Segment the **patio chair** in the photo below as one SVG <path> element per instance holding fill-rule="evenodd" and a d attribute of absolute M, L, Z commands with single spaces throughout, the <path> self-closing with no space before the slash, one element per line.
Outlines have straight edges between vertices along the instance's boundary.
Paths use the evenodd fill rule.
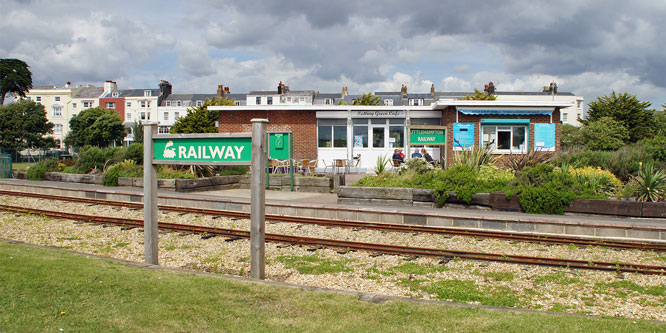
<path fill-rule="evenodd" d="M 307 166 L 307 173 L 312 174 L 314 173 L 318 163 L 318 160 L 310 160 Z"/>
<path fill-rule="evenodd" d="M 327 164 L 325 159 L 324 161 L 322 158 L 322 161 L 324 165 L 325 169 L 324 167 L 324 173 L 326 173 L 326 170 L 329 168 L 333 169 L 334 165 L 331 163 L 332 164 Z"/>
<path fill-rule="evenodd" d="M 348 161 L 344 159 L 336 159 L 335 161 L 334 159 L 335 166 L 334 164 L 335 170 L 334 174 L 335 173 L 337 173 L 337 169 L 339 168 L 343 168 L 343 173 L 348 173 L 348 169 L 349 165 L 348 166 Z"/>

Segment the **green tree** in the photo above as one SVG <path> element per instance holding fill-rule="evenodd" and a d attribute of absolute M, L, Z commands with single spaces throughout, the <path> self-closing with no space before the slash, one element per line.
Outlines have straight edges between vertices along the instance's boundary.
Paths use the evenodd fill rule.
<path fill-rule="evenodd" d="M 141 121 L 137 121 L 134 125 L 132 129 L 133 131 L 133 138 L 134 138 L 133 142 L 136 143 L 143 143 L 143 125 Z"/>
<path fill-rule="evenodd" d="M 22 97 L 26 97 L 25 92 L 32 88 L 32 75 L 27 64 L 21 60 L 17 59 L 0 59 L 0 105 L 4 104 L 5 97 L 7 93 L 14 93 Z"/>
<path fill-rule="evenodd" d="M 611 95 L 599 97 L 594 101 L 589 104 L 588 115 L 587 119 L 580 121 L 586 125 L 591 122 L 594 122 L 604 117 L 610 117 L 621 123 L 629 132 L 629 135 L 625 142 L 636 142 L 641 139 L 650 137 L 654 135 L 653 110 L 648 109 L 652 103 L 639 101 L 636 96 L 626 93 L 617 94 L 613 91 Z"/>
<path fill-rule="evenodd" d="M 658 111 L 654 113 L 654 118 L 655 134 L 658 136 L 662 136 L 662 137 L 666 136 L 666 110 L 662 111 Z"/>
<path fill-rule="evenodd" d="M 622 123 L 611 117 L 603 117 L 596 120 L 597 121 L 588 122 L 582 130 L 583 136 L 586 142 L 586 148 L 593 150 L 616 150 L 625 145 L 625 143 L 629 137 L 629 132 Z"/>
<path fill-rule="evenodd" d="M 583 128 L 567 124 L 562 124 L 561 129 L 561 143 L 562 149 L 565 149 L 584 146 L 586 142 L 583 133 L 582 129 Z"/>
<path fill-rule="evenodd" d="M 463 96 L 463 100 L 496 100 L 496 96 L 492 94 L 488 94 L 488 93 L 475 88 L 474 90 L 474 94 L 467 94 L 464 98 Z"/>
<path fill-rule="evenodd" d="M 365 93 L 360 96 L 352 101 L 352 105 L 380 105 L 380 98 L 381 97 L 375 96 L 371 93 Z M 349 103 L 343 100 L 340 100 L 338 104 L 341 105 L 348 105 Z"/>
<path fill-rule="evenodd" d="M 26 148 L 48 148 L 56 146 L 53 137 L 45 136 L 51 133 L 54 125 L 47 120 L 44 106 L 31 101 L 23 100 L 6 106 L 0 106 L 0 147 L 6 150 L 14 152 Z"/>
<path fill-rule="evenodd" d="M 117 112 L 99 107 L 84 110 L 70 120 L 70 131 L 65 139 L 66 146 L 80 147 L 87 145 L 101 147 L 105 147 L 122 140 L 125 135 L 125 131 L 122 120 Z"/>
<path fill-rule="evenodd" d="M 173 134 L 182 133 L 217 133 L 218 129 L 215 125 L 215 121 L 219 121 L 219 113 L 208 110 L 208 106 L 230 106 L 235 105 L 235 99 L 229 99 L 228 97 L 220 98 L 215 98 L 212 100 L 206 99 L 204 103 L 200 106 L 195 106 L 188 108 L 186 116 L 176 119 L 175 123 L 170 132 Z"/>

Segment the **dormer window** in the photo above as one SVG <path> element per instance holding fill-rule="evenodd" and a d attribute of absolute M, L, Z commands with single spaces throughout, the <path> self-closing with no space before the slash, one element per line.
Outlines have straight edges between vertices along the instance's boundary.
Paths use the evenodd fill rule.
<path fill-rule="evenodd" d="M 410 99 L 409 101 L 409 105 L 412 106 L 416 106 L 423 105 L 423 99 Z"/>
<path fill-rule="evenodd" d="M 383 104 L 386 106 L 393 106 L 393 101 L 394 103 L 393 99 L 384 99 Z"/>
<path fill-rule="evenodd" d="M 180 100 L 179 99 L 176 103 L 177 106 L 182 106 L 182 101 Z"/>
<path fill-rule="evenodd" d="M 118 97 L 119 96 L 119 92 L 113 92 L 112 95 L 112 97 Z"/>
<path fill-rule="evenodd" d="M 150 97 L 152 94 L 151 90 L 144 90 L 144 97 Z"/>
<path fill-rule="evenodd" d="M 167 100 L 166 102 L 166 106 L 171 106 L 171 101 Z"/>
<path fill-rule="evenodd" d="M 196 106 L 202 106 L 203 102 L 201 100 L 197 100 L 196 102 Z"/>

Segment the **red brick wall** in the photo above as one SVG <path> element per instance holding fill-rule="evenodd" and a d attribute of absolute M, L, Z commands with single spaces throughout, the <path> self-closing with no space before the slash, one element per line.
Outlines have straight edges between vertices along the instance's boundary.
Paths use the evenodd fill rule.
<path fill-rule="evenodd" d="M 122 121 L 125 122 L 125 99 L 123 98 L 100 98 L 99 103 L 100 103 L 100 107 L 105 108 L 106 108 L 106 104 L 107 102 L 111 102 L 115 103 L 115 110 L 120 116 Z"/>
<path fill-rule="evenodd" d="M 478 138 L 481 130 L 480 125 L 480 119 L 523 119 L 530 118 L 528 141 L 528 151 L 532 151 L 534 146 L 534 123 L 551 123 L 551 117 L 542 115 L 520 116 L 498 115 L 466 115 L 458 112 L 457 122 L 462 123 L 475 123 L 475 137 L 474 146 L 478 149 L 479 142 Z M 451 106 L 443 111 L 442 124 L 447 127 L 447 144 L 446 148 L 447 154 L 447 164 L 450 165 L 453 158 L 453 125 L 456 121 L 456 108 Z M 556 130 L 555 137 L 556 144 L 555 151 L 556 153 L 560 151 L 560 132 L 561 128 L 560 119 L 560 111 L 557 107 L 552 115 L 552 122 L 555 123 Z M 511 156 L 505 156 L 504 159 L 509 159 Z"/>
<path fill-rule="evenodd" d="M 269 120 L 267 127 L 267 131 L 289 131 L 293 132 L 294 140 L 294 159 L 317 159 L 317 124 L 315 111 L 286 111 L 282 110 L 260 111 L 240 111 L 224 111 L 220 112 L 219 123 L 219 132 L 224 133 L 251 132 L 252 128 L 251 119 L 256 118 L 265 118 Z"/>

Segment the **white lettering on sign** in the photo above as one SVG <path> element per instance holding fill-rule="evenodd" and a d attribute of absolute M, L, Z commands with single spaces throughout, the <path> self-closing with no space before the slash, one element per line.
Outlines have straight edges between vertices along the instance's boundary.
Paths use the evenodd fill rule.
<path fill-rule="evenodd" d="M 413 133 L 419 135 L 439 135 L 443 134 L 443 130 L 424 130 L 412 129 Z"/>
<path fill-rule="evenodd" d="M 189 149 L 185 146 L 178 146 L 178 158 L 183 159 L 240 159 L 245 146 L 190 146 Z"/>
<path fill-rule="evenodd" d="M 434 137 L 418 137 L 418 141 L 420 142 L 429 141 L 435 141 L 436 138 Z"/>

